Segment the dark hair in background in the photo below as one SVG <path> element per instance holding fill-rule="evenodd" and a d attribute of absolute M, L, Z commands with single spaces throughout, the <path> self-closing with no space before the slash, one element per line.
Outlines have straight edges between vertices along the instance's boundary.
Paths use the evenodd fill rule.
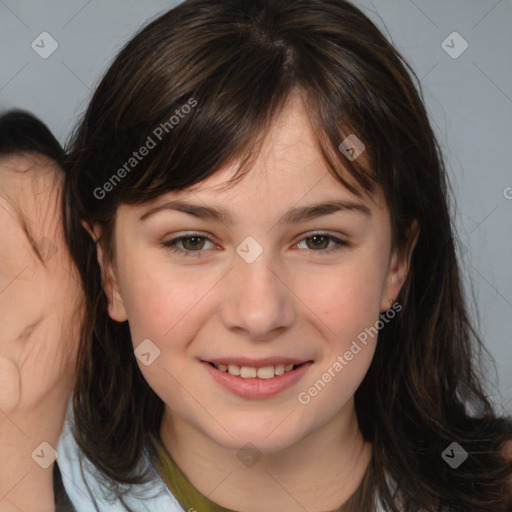
<path fill-rule="evenodd" d="M 401 313 L 381 330 L 373 362 L 355 397 L 357 416 L 364 438 L 373 444 L 373 458 L 360 488 L 340 510 L 371 510 L 375 493 L 388 510 L 402 510 L 509 511 L 510 494 L 505 491 L 512 467 L 501 452 L 506 441 L 512 438 L 512 424 L 496 416 L 480 380 L 478 363 L 485 349 L 469 320 L 456 257 L 448 197 L 448 185 L 441 154 L 408 64 L 362 12 L 344 0 L 188 0 L 147 25 L 122 49 L 97 88 L 87 110 L 70 141 L 66 190 L 67 239 L 83 280 L 88 308 L 79 357 L 79 373 L 74 401 L 77 441 L 87 456 L 105 475 L 118 482 L 133 483 L 144 479 L 132 473 L 143 452 L 145 433 L 158 432 L 164 405 L 146 383 L 136 363 L 127 322 L 118 323 L 109 319 L 94 242 L 80 224 L 82 220 L 102 227 L 101 243 L 106 263 L 114 259 L 113 232 L 117 207 L 121 204 L 141 204 L 169 192 L 183 190 L 208 178 L 221 166 L 240 159 L 240 171 L 249 171 L 265 132 L 293 90 L 301 92 L 328 169 L 338 181 L 358 195 L 382 187 L 391 215 L 394 248 L 405 251 L 410 243 L 410 224 L 417 219 L 420 231 L 408 278 L 397 300 L 404 306 Z M 156 147 L 101 200 L 93 192 L 107 182 L 154 131 L 192 97 L 198 104 Z M 354 133 L 365 143 L 368 162 L 349 161 L 336 149 L 348 133 Z M 454 440 L 464 447 L 470 457 L 455 471 L 440 456 Z M 392 481 L 400 487 L 395 495 Z"/>
<path fill-rule="evenodd" d="M 0 115 L 0 155 L 4 155 L 23 152 L 35 152 L 46 156 L 54 160 L 62 167 L 65 159 L 65 152 L 58 141 L 46 125 L 34 115 L 28 112 L 18 109 L 12 109 Z"/>

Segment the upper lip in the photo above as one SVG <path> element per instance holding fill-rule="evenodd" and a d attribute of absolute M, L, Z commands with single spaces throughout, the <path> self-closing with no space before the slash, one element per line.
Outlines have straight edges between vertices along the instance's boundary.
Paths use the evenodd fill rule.
<path fill-rule="evenodd" d="M 220 358 L 204 359 L 203 362 L 210 362 L 216 364 L 216 365 L 221 364 L 233 365 L 258 368 L 268 366 L 273 366 L 281 364 L 286 365 L 291 364 L 298 365 L 307 362 L 308 360 L 286 357 L 274 356 L 276 357 L 269 357 L 257 359 L 253 359 L 245 357 L 230 357 Z"/>

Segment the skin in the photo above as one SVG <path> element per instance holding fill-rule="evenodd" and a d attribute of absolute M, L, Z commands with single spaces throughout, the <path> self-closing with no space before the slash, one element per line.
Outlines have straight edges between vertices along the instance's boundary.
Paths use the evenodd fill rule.
<path fill-rule="evenodd" d="M 44 441 L 56 449 L 63 423 L 67 402 L 73 387 L 75 372 L 75 360 L 81 319 L 79 315 L 82 294 L 77 275 L 66 248 L 60 221 L 60 197 L 64 176 L 62 170 L 46 157 L 35 154 L 14 154 L 0 158 L 0 239 L 4 240 L 0 255 L 0 390 L 0 510 L 8 512 L 21 510 L 46 511 L 54 510 L 52 464 L 45 470 L 36 463 L 30 454 Z M 22 221 L 17 212 L 16 203 L 21 211 L 29 233 L 42 255 L 44 263 L 38 259 L 30 241 L 21 226 Z M 44 461 L 51 453 L 43 448 Z"/>
<path fill-rule="evenodd" d="M 146 205 L 118 207 L 115 229 L 116 260 L 105 263 L 98 243 L 98 260 L 103 267 L 110 317 L 120 322 L 128 319 L 134 348 L 149 337 L 162 353 L 149 367 L 138 362 L 145 379 L 166 404 L 160 435 L 173 459 L 200 492 L 223 507 L 250 512 L 311 511 L 334 509 L 347 500 L 359 484 L 371 457 L 371 446 L 361 439 L 354 408 L 354 393 L 365 376 L 374 354 L 376 338 L 371 339 L 343 370 L 306 406 L 298 402 L 297 395 L 318 380 L 366 327 L 372 327 L 397 296 L 405 280 L 415 236 L 408 252 L 392 252 L 390 215 L 381 192 L 359 199 L 330 175 L 315 144 L 300 97 L 294 94 L 274 123 L 250 174 L 229 190 L 218 189 L 235 173 L 236 165 L 226 166 L 193 189 L 167 194 Z M 300 382 L 276 396 L 259 400 L 236 397 L 216 384 L 199 361 L 230 356 L 260 358 L 270 356 L 296 357 L 314 362 Z M 372 216 L 346 210 L 301 223 L 277 224 L 282 211 L 330 199 L 354 201 L 369 207 Z M 235 219 L 234 224 L 199 219 L 180 212 L 165 209 L 140 222 L 139 218 L 151 208 L 177 198 L 196 204 L 228 207 Z M 215 242 L 203 241 L 200 257 L 178 255 L 160 243 L 185 234 L 188 230 L 212 237 Z M 349 243 L 337 251 L 323 256 L 310 240 L 311 232 L 319 230 Z M 234 250 L 249 235 L 263 247 L 263 253 L 249 265 Z M 235 455 L 249 441 L 264 455 L 257 464 L 246 468 Z M 102 232 L 96 225 L 88 229 L 96 240 Z M 323 251 L 335 246 L 333 241 L 320 244 Z M 178 247 L 192 251 L 190 243 Z"/>

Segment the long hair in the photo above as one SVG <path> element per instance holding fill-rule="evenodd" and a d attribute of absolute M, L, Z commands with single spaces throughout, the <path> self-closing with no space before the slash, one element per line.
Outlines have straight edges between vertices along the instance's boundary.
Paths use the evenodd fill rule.
<path fill-rule="evenodd" d="M 319 147 L 332 176 L 357 195 L 382 187 L 391 216 L 393 248 L 404 250 L 409 241 L 411 224 L 415 219 L 421 228 L 407 278 L 398 299 L 404 310 L 381 330 L 373 361 L 355 396 L 356 414 L 364 439 L 373 444 L 373 458 L 360 488 L 340 510 L 371 510 L 372 496 L 378 496 L 386 510 L 506 511 L 511 499 L 505 490 L 512 467 L 501 452 L 506 441 L 512 438 L 512 424 L 496 416 L 482 384 L 478 364 L 484 346 L 469 318 L 456 256 L 449 187 L 442 156 L 424 107 L 419 81 L 405 60 L 363 13 L 345 0 L 188 0 L 148 24 L 122 48 L 97 87 L 87 109 L 70 140 L 65 203 L 68 242 L 83 279 L 88 311 L 83 329 L 74 402 L 77 442 L 85 454 L 104 475 L 119 483 L 143 482 L 145 476 L 134 471 L 142 456 L 145 434 L 159 430 L 164 404 L 145 382 L 134 357 L 128 324 L 110 320 L 94 243 L 80 223 L 101 225 L 104 262 L 112 261 L 116 251 L 112 237 L 117 206 L 142 204 L 168 192 L 183 190 L 204 180 L 228 162 L 240 162 L 232 184 L 247 171 L 265 133 L 293 90 L 301 91 Z M 365 161 L 347 159 L 337 147 L 352 132 L 366 145 Z M 468 452 L 469 458 L 454 471 L 440 455 L 454 441 Z M 143 159 L 134 159 L 133 152 L 144 146 L 153 146 Z M 341 177 L 341 168 L 348 169 L 351 180 Z"/>

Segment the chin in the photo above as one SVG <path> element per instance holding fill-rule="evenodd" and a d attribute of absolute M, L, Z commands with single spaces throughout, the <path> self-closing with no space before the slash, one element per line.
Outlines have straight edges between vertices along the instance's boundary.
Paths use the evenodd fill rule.
<path fill-rule="evenodd" d="M 270 423 L 267 421 L 240 421 L 235 424 L 231 423 L 227 429 L 229 434 L 223 430 L 217 430 L 212 437 L 215 442 L 221 446 L 227 449 L 238 451 L 243 450 L 246 445 L 253 445 L 260 453 L 275 453 L 285 449 L 302 439 L 307 433 L 295 430 L 294 426 L 291 421 L 287 426 L 287 419 L 283 420 L 283 415 L 279 415 L 275 420 Z"/>

